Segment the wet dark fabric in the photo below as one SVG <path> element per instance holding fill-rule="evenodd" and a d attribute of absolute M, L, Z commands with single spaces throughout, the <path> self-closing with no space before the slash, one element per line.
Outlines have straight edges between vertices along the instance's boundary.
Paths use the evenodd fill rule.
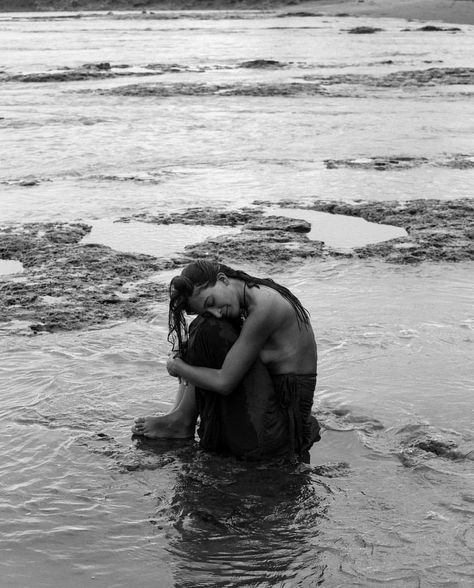
<path fill-rule="evenodd" d="M 250 459 L 258 459 L 289 454 L 303 456 L 319 437 L 319 426 L 311 411 L 316 380 L 316 375 L 285 374 L 272 376 L 261 361 L 257 360 L 233 392 L 226 395 L 196 387 L 196 399 L 200 420 L 198 431 L 201 447 L 206 450 L 227 453 Z M 186 361 L 192 365 L 219 369 L 231 347 L 239 336 L 240 328 L 238 324 L 212 318 L 197 317 L 191 324 Z"/>

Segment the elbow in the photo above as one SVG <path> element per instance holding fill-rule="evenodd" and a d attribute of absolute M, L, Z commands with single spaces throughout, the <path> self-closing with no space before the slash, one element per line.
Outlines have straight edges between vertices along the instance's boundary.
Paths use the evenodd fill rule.
<path fill-rule="evenodd" d="M 226 385 L 224 385 L 219 388 L 219 392 L 224 396 L 228 396 L 234 390 L 236 386 Z"/>
<path fill-rule="evenodd" d="M 222 395 L 227 396 L 234 391 L 238 384 L 238 381 L 234 381 L 229 379 L 223 378 L 221 378 L 221 380 L 219 384 L 219 390 L 218 390 Z"/>

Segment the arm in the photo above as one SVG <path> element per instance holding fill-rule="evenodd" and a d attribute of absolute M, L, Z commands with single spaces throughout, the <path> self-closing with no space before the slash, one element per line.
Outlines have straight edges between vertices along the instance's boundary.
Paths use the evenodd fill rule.
<path fill-rule="evenodd" d="M 217 369 L 191 366 L 179 358 L 168 360 L 168 370 L 171 375 L 178 376 L 200 387 L 226 395 L 230 393 L 238 384 L 258 357 L 260 352 L 268 338 L 281 322 L 281 311 L 275 307 L 274 300 L 260 300 L 258 306 L 253 309 L 244 323 L 242 330 L 237 340 L 229 351 L 221 368 Z"/>

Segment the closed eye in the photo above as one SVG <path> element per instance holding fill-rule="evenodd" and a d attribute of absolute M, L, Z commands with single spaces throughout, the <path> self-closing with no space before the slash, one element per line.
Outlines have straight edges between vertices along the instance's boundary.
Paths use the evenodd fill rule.
<path fill-rule="evenodd" d="M 208 297 L 205 301 L 204 307 L 207 308 L 212 307 L 214 305 L 214 301 L 213 297 Z"/>

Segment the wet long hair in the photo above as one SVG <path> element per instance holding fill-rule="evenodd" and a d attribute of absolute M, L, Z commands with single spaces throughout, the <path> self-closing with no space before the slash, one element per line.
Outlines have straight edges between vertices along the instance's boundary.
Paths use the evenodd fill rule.
<path fill-rule="evenodd" d="M 281 294 L 294 308 L 299 327 L 306 327 L 309 323 L 309 314 L 298 299 L 285 287 L 268 278 L 260 278 L 250 275 L 243 271 L 234 269 L 214 261 L 206 260 L 198 260 L 189 264 L 184 268 L 179 276 L 175 276 L 170 282 L 169 291 L 170 298 L 168 323 L 169 329 L 168 340 L 173 346 L 173 351 L 177 351 L 181 354 L 185 353 L 188 336 L 187 322 L 184 315 L 190 313 L 189 300 L 195 288 L 213 286 L 217 282 L 218 276 L 222 272 L 226 277 L 242 280 L 250 288 L 262 285 L 272 288 Z"/>

